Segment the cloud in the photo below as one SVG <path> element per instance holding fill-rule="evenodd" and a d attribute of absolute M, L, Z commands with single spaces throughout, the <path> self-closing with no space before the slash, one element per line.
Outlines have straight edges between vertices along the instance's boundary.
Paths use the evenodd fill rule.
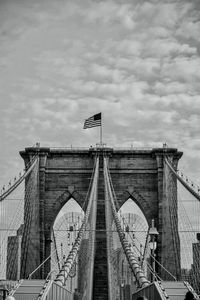
<path fill-rule="evenodd" d="M 94 144 L 98 138 L 97 130 L 81 131 L 84 119 L 95 113 L 102 111 L 104 118 L 104 137 L 107 144 L 129 145 L 134 140 L 137 145 L 166 142 L 184 149 L 187 161 L 196 154 L 199 158 L 198 144 L 199 110 L 200 50 L 199 39 L 200 15 L 196 1 L 182 1 L 174 0 L 160 1 L 154 0 L 150 1 L 89 1 L 42 1 L 18 1 L 0 2 L 0 38 L 1 44 L 0 55 L 1 99 L 0 106 L 3 112 L 1 139 L 6 140 L 4 149 L 11 148 L 17 153 L 18 149 L 39 141 L 49 145 L 61 145 L 64 140 L 70 144 L 87 145 Z M 188 172 L 198 174 L 198 166 L 194 163 L 192 172 L 186 163 Z M 7 150 L 2 149 L 2 156 L 7 158 Z"/>

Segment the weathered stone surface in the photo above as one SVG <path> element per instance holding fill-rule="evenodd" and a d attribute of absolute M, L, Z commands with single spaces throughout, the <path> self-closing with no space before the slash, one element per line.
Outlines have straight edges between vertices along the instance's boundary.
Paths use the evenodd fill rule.
<path fill-rule="evenodd" d="M 30 242 L 27 249 L 27 255 L 35 257 L 31 265 L 32 266 L 24 265 L 23 274 L 29 274 L 38 266 L 38 262 L 42 262 L 50 253 L 52 227 L 57 215 L 65 203 L 72 197 L 78 202 L 80 206 L 83 206 L 92 174 L 95 153 L 102 150 L 92 148 L 83 150 L 79 149 L 67 149 L 33 148 L 26 148 L 25 151 L 21 151 L 20 153 L 24 160 L 26 165 L 37 152 L 40 158 L 38 179 L 36 180 L 34 175 L 28 178 L 34 188 L 35 196 L 31 194 L 35 203 L 36 211 L 33 215 L 30 236 Z M 175 260 L 180 260 L 180 252 L 179 245 L 177 246 L 178 252 L 169 255 L 166 248 L 168 244 L 173 243 L 171 232 L 167 227 L 170 218 L 176 218 L 177 211 L 170 212 L 166 201 L 166 192 L 163 188 L 164 179 L 163 174 L 163 159 L 166 154 L 176 165 L 182 154 L 175 149 L 166 148 L 147 150 L 118 150 L 107 148 L 103 150 L 109 157 L 109 167 L 113 184 L 120 207 L 130 198 L 137 203 L 143 212 L 149 225 L 151 225 L 151 220 L 155 218 L 155 224 L 159 232 L 157 257 L 160 262 L 166 262 L 166 266 L 172 274 L 176 265 Z M 46 263 L 40 273 L 41 278 L 45 277 L 49 271 L 50 265 Z M 173 191 L 170 188 L 167 193 L 176 193 L 176 185 Z M 38 250 L 39 256 L 35 253 Z M 25 215 L 29 213 L 25 210 Z M 82 207 L 85 211 L 86 206 Z"/>
<path fill-rule="evenodd" d="M 100 168 L 99 173 L 98 185 L 97 206 L 96 228 L 95 253 L 94 262 L 93 285 L 93 299 L 100 300 L 102 299 L 107 300 L 109 292 L 108 289 L 108 273 L 107 250 L 107 241 L 106 228 L 105 205 L 105 196 L 104 189 L 105 191 L 104 183 L 103 170 L 104 169 Z M 103 164 L 103 156 L 101 154 L 99 163 L 101 167 Z"/>

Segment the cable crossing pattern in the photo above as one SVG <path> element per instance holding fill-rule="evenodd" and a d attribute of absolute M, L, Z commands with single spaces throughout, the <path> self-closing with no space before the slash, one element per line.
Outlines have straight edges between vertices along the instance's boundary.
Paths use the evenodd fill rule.
<path fill-rule="evenodd" d="M 27 245 L 28 239 L 26 233 L 30 232 L 30 222 L 32 217 L 30 213 L 33 213 L 34 204 L 30 202 L 30 194 L 35 192 L 33 187 L 29 182 L 25 187 L 25 191 L 23 183 L 25 179 L 31 176 L 38 176 L 38 172 L 39 158 L 37 154 L 30 160 L 30 162 L 26 165 L 26 169 L 22 175 L 20 172 L 20 177 L 17 181 L 16 177 L 13 185 L 9 182 L 9 187 L 6 191 L 4 186 L 2 190 L 3 192 L 0 197 L 0 212 L 1 216 L 0 227 L 0 238 L 1 242 L 0 249 L 0 263 L 1 267 L 0 270 L 1 278 L 8 278 L 12 280 L 20 278 L 21 264 L 25 258 L 25 249 Z M 28 208 L 32 208 L 26 216 L 25 215 L 25 210 Z M 25 222 L 27 226 L 24 226 Z"/>
<path fill-rule="evenodd" d="M 13 185 L 11 185 L 11 181 L 10 180 L 9 187 L 6 191 L 4 186 L 3 188 L 2 191 L 2 194 L 0 196 L 0 201 L 2 201 L 12 193 L 25 179 L 31 172 L 37 163 L 38 161 L 38 155 L 35 155 L 31 161 L 30 161 L 29 165 L 26 166 L 27 169 L 22 176 L 20 172 L 20 176 L 19 179 L 14 181 Z"/>
<path fill-rule="evenodd" d="M 148 278 L 153 277 L 157 285 L 164 287 L 164 281 L 161 281 L 161 274 L 157 275 L 155 269 L 148 265 L 152 257 L 148 251 L 149 245 L 149 230 L 147 230 L 144 251 L 138 248 L 142 241 L 135 242 L 129 238 L 129 230 L 125 216 L 120 215 L 120 205 L 115 193 L 109 168 L 109 156 L 102 150 L 97 151 L 91 166 L 89 188 L 83 204 L 86 208 L 84 218 L 77 217 L 76 227 L 74 227 L 73 242 L 69 232 L 69 225 L 67 221 L 62 228 L 64 232 L 65 244 L 71 242 L 71 251 L 59 254 L 64 248 L 58 246 L 54 229 L 52 229 L 52 246 L 50 256 L 40 260 L 36 269 L 33 263 L 37 254 L 33 257 L 27 250 L 31 243 L 30 233 L 34 230 L 34 219 L 38 212 L 39 194 L 39 158 L 37 154 L 26 167 L 24 174 L 11 185 L 10 183 L 8 190 L 3 189 L 0 199 L 1 208 L 4 203 L 10 208 L 9 198 L 26 178 L 30 179 L 25 187 L 25 199 L 20 196 L 18 205 L 15 212 L 15 216 L 9 219 L 10 223 L 5 230 L 1 229 L 0 236 L 5 235 L 0 254 L 5 257 L 1 264 L 4 273 L 9 273 L 11 277 L 19 279 L 20 275 L 24 278 L 40 278 L 41 270 L 46 262 L 51 260 L 51 269 L 46 279 L 42 282 L 40 291 L 37 300 L 45 300 L 52 299 L 54 292 L 60 289 L 67 299 L 73 299 L 73 295 L 82 300 L 103 299 L 101 295 L 108 295 L 105 299 L 113 300 L 118 299 L 126 299 L 126 291 L 129 287 L 129 295 L 146 290 L 150 290 L 152 285 Z M 163 156 L 164 167 L 163 172 L 163 190 L 166 216 L 164 220 L 168 226 L 164 229 L 172 236 L 171 243 L 162 251 L 166 251 L 162 264 L 154 259 L 159 267 L 164 269 L 165 263 L 174 262 L 178 274 L 170 274 L 165 268 L 164 272 L 168 273 L 165 279 L 171 277 L 176 282 L 181 279 L 189 282 L 196 291 L 200 294 L 200 268 L 199 263 L 193 265 L 187 277 L 177 278 L 181 272 L 180 258 L 181 254 L 180 239 L 180 230 L 182 225 L 178 211 L 182 210 L 186 219 L 187 211 L 182 207 L 177 198 L 177 180 L 197 199 L 200 206 L 200 194 L 188 182 L 181 173 L 175 170 L 169 157 Z M 199 258 L 199 249 L 194 242 L 194 231 L 198 231 L 188 217 L 189 226 L 187 226 L 193 235 L 191 241 L 194 257 Z M 101 286 L 106 282 L 105 291 L 100 291 Z M 8 256 L 12 258 L 10 262 L 6 261 L 6 250 Z M 72 278 L 76 278 L 76 283 L 72 285 Z M 184 249 L 189 245 L 186 239 Z M 29 273 L 27 274 L 27 264 Z M 34 187 L 31 182 L 35 183 Z M 189 238 L 189 230 L 187 233 Z"/>
<path fill-rule="evenodd" d="M 116 210 L 115 204 L 115 200 L 114 191 L 112 187 L 111 179 L 109 175 L 108 162 L 107 158 L 104 158 L 104 169 L 105 191 L 106 215 L 107 229 L 108 233 L 107 237 L 108 241 L 108 257 L 109 271 L 109 291 L 110 299 L 116 299 L 116 295 L 114 295 L 114 291 L 116 291 L 116 287 L 119 281 L 115 278 L 119 273 L 119 261 L 117 261 L 117 252 L 120 252 L 120 243 L 126 258 L 123 262 L 123 269 L 125 264 L 128 264 L 132 272 L 129 275 L 127 282 L 124 281 L 126 277 L 122 278 L 121 284 L 128 284 L 134 275 L 138 288 L 147 287 L 150 283 L 147 279 L 143 271 L 140 266 L 138 261 L 135 257 L 130 245 L 125 237 L 125 233 L 121 226 L 121 223 Z M 116 227 L 116 232 L 115 237 L 113 232 Z M 118 242 L 118 245 L 115 243 Z M 121 270 L 122 272 L 125 270 Z"/>
<path fill-rule="evenodd" d="M 138 288 L 143 288 L 149 285 L 149 282 L 139 264 L 138 260 L 135 256 L 128 242 L 125 237 L 125 233 L 121 226 L 121 222 L 118 217 L 114 202 L 113 190 L 112 188 L 108 169 L 107 158 L 104 158 L 102 166 L 103 170 L 104 184 L 104 195 L 106 223 L 107 250 L 108 270 L 108 290 L 110 300 L 115 299 L 120 295 L 121 284 L 137 285 Z M 76 239 L 70 252 L 62 266 L 54 281 L 57 284 L 61 286 L 68 286 L 67 282 L 70 280 L 70 273 L 72 270 L 75 263 L 78 262 L 79 274 L 80 281 L 78 283 L 78 294 L 80 298 L 89 300 L 93 298 L 95 294 L 93 287 L 94 280 L 95 280 L 93 271 L 94 269 L 96 247 L 102 247 L 95 245 L 95 241 L 97 221 L 97 201 L 98 189 L 103 188 L 98 185 L 102 183 L 99 180 L 99 156 L 97 156 L 93 173 L 91 180 L 91 186 L 87 201 L 88 201 L 86 213 Z M 49 285 L 48 280 L 38 298 L 40 300 L 46 299 L 47 294 L 50 293 L 53 282 Z M 125 268 L 129 273 L 124 276 Z M 126 282 L 122 281 L 126 278 L 127 278 Z M 98 234 L 101 234 L 101 228 Z M 123 262 L 123 267 L 120 262 Z"/>

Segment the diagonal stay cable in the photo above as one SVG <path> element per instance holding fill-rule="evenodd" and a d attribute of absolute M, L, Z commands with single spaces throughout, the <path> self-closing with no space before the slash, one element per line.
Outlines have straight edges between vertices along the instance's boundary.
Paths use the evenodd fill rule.
<path fill-rule="evenodd" d="M 13 185 L 0 196 L 0 201 L 2 201 L 16 189 L 19 185 L 30 173 L 34 167 L 38 160 L 38 155 L 36 155 L 32 160 L 30 166 L 28 168 L 20 178 L 16 181 L 15 181 Z"/>
<path fill-rule="evenodd" d="M 189 186 L 187 182 L 184 180 L 183 179 L 177 172 L 170 163 L 167 158 L 165 158 L 165 162 L 170 169 L 181 183 L 194 197 L 200 201 L 200 196 L 193 188 Z"/>

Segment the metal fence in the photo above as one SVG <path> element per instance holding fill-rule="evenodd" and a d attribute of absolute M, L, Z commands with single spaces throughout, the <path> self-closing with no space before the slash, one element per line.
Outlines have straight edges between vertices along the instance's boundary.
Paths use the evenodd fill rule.
<path fill-rule="evenodd" d="M 69 291 L 64 287 L 61 286 L 54 282 L 52 282 L 50 289 L 48 293 L 44 299 L 45 300 L 53 300 L 57 299 L 62 300 L 73 300 L 73 293 Z"/>

